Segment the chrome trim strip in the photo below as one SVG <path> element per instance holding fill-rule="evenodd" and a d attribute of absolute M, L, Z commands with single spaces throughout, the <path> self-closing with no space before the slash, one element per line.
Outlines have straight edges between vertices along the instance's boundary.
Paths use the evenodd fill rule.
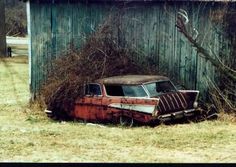
<path fill-rule="evenodd" d="M 186 100 L 183 94 L 180 92 L 180 94 L 183 99 L 184 103 L 185 103 L 184 108 L 188 107 L 186 106 L 188 105 Z"/>
<path fill-rule="evenodd" d="M 174 95 L 175 94 L 171 94 L 176 103 L 178 108 L 180 108 L 180 107 Z"/>
<path fill-rule="evenodd" d="M 136 104 L 132 104 L 116 103 L 112 103 L 107 106 L 121 109 L 131 110 L 145 113 L 151 114 L 155 111 L 156 105 L 150 105 Z"/>
<path fill-rule="evenodd" d="M 168 100 L 166 100 L 165 96 L 166 95 L 162 96 L 166 103 L 169 109 L 170 111 L 171 109 L 171 108 L 168 102 Z"/>
<path fill-rule="evenodd" d="M 163 101 L 162 103 L 161 97 L 159 101 L 161 102 L 159 103 L 163 105 L 161 106 L 165 109 L 163 110 L 166 111 L 166 107 L 165 106 Z"/>
<path fill-rule="evenodd" d="M 177 95 L 182 107 L 183 109 L 184 107 L 184 105 L 178 93 L 180 92 L 177 92 L 176 95 Z"/>
<path fill-rule="evenodd" d="M 171 96 L 171 94 L 167 94 L 167 96 L 169 99 L 172 105 L 172 109 L 176 109 L 176 107 Z"/>

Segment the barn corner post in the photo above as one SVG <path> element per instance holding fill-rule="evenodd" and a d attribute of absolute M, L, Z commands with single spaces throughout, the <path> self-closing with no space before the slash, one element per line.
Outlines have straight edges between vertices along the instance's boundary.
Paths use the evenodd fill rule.
<path fill-rule="evenodd" d="M 31 43 L 31 23 L 30 8 L 30 0 L 29 0 L 26 2 L 26 6 L 27 20 L 27 25 L 28 41 L 28 64 L 29 62 L 28 66 L 29 70 L 28 68 L 29 74 L 28 73 L 29 78 L 29 82 L 28 80 L 29 84 L 30 96 L 29 101 L 30 103 L 34 101 L 35 99 L 35 94 L 32 90 L 32 81 L 31 77 L 32 77 L 31 73 L 32 75 L 31 71 L 32 67 L 30 66 L 32 66 L 31 59 L 32 61 L 31 57 L 32 53 L 31 52 L 31 46 L 32 48 Z"/>
<path fill-rule="evenodd" d="M 4 57 L 7 56 L 6 51 L 6 36 L 5 21 L 5 2 L 6 1 L 2 0 L 0 2 L 0 19 L 1 17 L 0 22 L 0 57 Z"/>

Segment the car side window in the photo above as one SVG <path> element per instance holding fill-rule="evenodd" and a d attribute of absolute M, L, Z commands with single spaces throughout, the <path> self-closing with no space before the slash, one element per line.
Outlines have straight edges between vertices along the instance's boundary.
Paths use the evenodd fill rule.
<path fill-rule="evenodd" d="M 101 95 L 101 88 L 99 84 L 87 84 L 85 90 L 85 95 Z"/>
<path fill-rule="evenodd" d="M 122 91 L 122 86 L 118 85 L 105 85 L 107 95 L 112 96 L 124 96 L 123 89 Z"/>

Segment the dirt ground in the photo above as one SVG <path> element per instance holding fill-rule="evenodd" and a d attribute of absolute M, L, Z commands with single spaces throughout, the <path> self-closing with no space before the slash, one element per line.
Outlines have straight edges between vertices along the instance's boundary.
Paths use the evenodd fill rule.
<path fill-rule="evenodd" d="M 234 120 L 231 116 L 224 114 L 217 121 L 206 121 L 198 123 L 167 125 L 161 125 L 153 128 L 146 126 L 130 128 L 124 128 L 113 125 L 105 125 L 87 124 L 76 122 L 56 122 L 48 119 L 44 113 L 36 106 L 29 108 L 28 70 L 27 57 L 21 56 L 16 57 L 0 59 L 0 161 L 9 162 L 93 162 L 189 162 L 236 162 L 236 124 Z"/>

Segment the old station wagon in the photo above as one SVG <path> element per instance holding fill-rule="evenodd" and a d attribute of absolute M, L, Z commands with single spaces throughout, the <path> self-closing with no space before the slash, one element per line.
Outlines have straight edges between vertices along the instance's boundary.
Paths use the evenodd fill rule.
<path fill-rule="evenodd" d="M 109 122 L 114 121 L 126 126 L 132 126 L 134 121 L 145 124 L 158 122 L 159 121 L 165 121 L 173 119 L 177 119 L 194 115 L 197 111 L 197 100 L 199 91 L 191 90 L 178 90 L 168 78 L 164 76 L 142 75 L 126 75 L 124 76 L 116 76 L 97 80 L 97 81 L 85 85 L 85 94 L 82 98 L 78 98 L 75 104 L 75 108 L 72 113 L 72 117 L 90 122 Z"/>

